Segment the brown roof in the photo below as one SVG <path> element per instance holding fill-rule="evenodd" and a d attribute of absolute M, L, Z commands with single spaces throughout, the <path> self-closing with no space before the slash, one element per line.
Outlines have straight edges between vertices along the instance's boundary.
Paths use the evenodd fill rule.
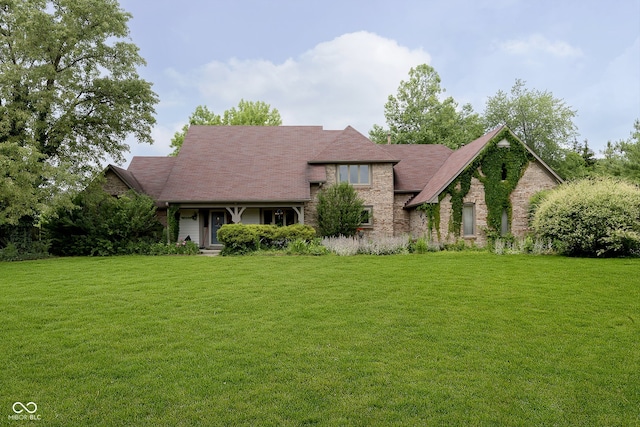
<path fill-rule="evenodd" d="M 155 157 L 135 156 L 132 159 L 127 171 L 136 177 L 144 193 L 148 195 L 157 201 L 166 183 L 168 177 L 176 160 L 176 157 Z"/>
<path fill-rule="evenodd" d="M 305 201 L 310 199 L 310 180 L 320 178 L 315 170 L 310 169 L 307 161 L 335 137 L 334 131 L 324 131 L 320 126 L 286 126 L 270 127 L 248 126 L 191 126 L 161 195 L 160 200 L 172 202 L 211 202 Z"/>
<path fill-rule="evenodd" d="M 394 167 L 394 182 L 395 192 L 411 192 L 418 193 L 423 189 L 446 160 L 454 151 L 443 145 L 421 144 L 391 144 L 381 146 L 390 153 L 392 157 L 397 158 L 402 160 Z"/>
<path fill-rule="evenodd" d="M 310 184 L 327 182 L 325 163 L 394 163 L 394 192 L 418 193 L 405 207 L 414 207 L 424 203 L 436 203 L 439 195 L 480 153 L 506 126 L 501 126 L 455 151 L 440 145 L 377 145 L 351 127 L 341 130 L 325 130 L 320 126 L 191 126 L 177 157 L 134 157 L 127 171 L 113 166 L 114 171 L 132 188 L 140 188 L 158 202 L 186 203 L 209 202 L 301 202 L 310 200 Z M 560 178 L 534 155 L 560 183 Z"/>
<path fill-rule="evenodd" d="M 357 162 L 378 163 L 396 163 L 400 160 L 391 156 L 389 152 L 385 150 L 381 146 L 374 143 L 349 125 L 345 130 L 337 134 L 334 140 L 313 158 L 309 160 L 309 163 L 323 164 L 332 163 L 353 163 Z"/>
<path fill-rule="evenodd" d="M 406 207 L 412 207 L 417 206 L 423 203 L 436 203 L 438 195 L 471 163 L 482 150 L 501 130 L 507 128 L 504 126 L 500 126 L 491 131 L 479 138 L 453 152 L 446 160 L 418 195 L 407 203 Z"/>

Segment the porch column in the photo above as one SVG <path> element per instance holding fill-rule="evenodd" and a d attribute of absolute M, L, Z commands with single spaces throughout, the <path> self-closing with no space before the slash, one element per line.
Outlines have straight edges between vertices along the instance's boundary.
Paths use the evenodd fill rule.
<path fill-rule="evenodd" d="M 300 207 L 298 207 L 292 206 L 293 210 L 297 213 L 299 222 L 299 224 L 304 224 L 304 206 Z"/>
<path fill-rule="evenodd" d="M 246 207 L 241 207 L 236 206 L 232 207 L 226 207 L 226 209 L 231 215 L 231 219 L 233 223 L 240 223 L 241 221 L 242 213 L 245 211 Z"/>

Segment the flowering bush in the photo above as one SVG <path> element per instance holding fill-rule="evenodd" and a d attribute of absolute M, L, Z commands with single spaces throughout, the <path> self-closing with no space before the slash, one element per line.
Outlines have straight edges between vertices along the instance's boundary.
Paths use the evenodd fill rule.
<path fill-rule="evenodd" d="M 349 255 L 363 254 L 380 255 L 398 254 L 403 253 L 408 253 L 409 243 L 409 239 L 403 236 L 393 237 L 380 237 L 369 239 L 362 239 L 355 237 L 347 237 L 342 236 L 338 237 L 327 237 L 323 238 L 322 243 L 325 247 L 335 254 L 344 256 Z"/>

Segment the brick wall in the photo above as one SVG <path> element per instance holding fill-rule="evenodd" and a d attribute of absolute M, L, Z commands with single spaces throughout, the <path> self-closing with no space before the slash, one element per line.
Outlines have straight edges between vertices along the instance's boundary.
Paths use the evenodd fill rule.
<path fill-rule="evenodd" d="M 372 206 L 373 216 L 373 226 L 365 231 L 366 234 L 373 236 L 392 236 L 394 233 L 394 198 L 393 175 L 393 166 L 390 162 L 381 164 L 372 164 L 372 176 L 371 185 L 363 186 L 353 186 L 358 194 L 363 199 L 365 206 Z M 337 182 L 337 170 L 336 165 L 326 165 L 326 171 L 327 181 L 321 186 L 313 184 L 310 188 L 311 201 L 305 204 L 305 224 L 315 227 L 317 227 L 317 219 L 316 214 L 318 193 L 323 187 L 332 185 Z"/>
<path fill-rule="evenodd" d="M 404 209 L 404 205 L 416 194 L 411 193 L 411 194 L 394 194 L 393 219 L 393 226 L 394 236 L 400 236 L 409 234 L 413 234 L 411 224 L 411 211 Z"/>
<path fill-rule="evenodd" d="M 510 197 L 513 209 L 512 214 L 511 233 L 517 236 L 523 236 L 529 231 L 528 222 L 528 214 L 529 200 L 532 195 L 542 190 L 551 189 L 558 185 L 556 179 L 543 168 L 541 164 L 536 161 L 532 161 L 528 166 L 518 184 L 512 193 Z"/>
<path fill-rule="evenodd" d="M 558 185 L 554 177 L 545 170 L 539 163 L 534 161 L 529 164 L 518 184 L 510 196 L 513 210 L 512 212 L 511 233 L 516 236 L 522 237 L 529 231 L 528 224 L 528 210 L 530 197 L 539 191 L 553 188 Z M 484 194 L 484 186 L 477 178 L 472 178 L 470 189 L 468 193 L 463 199 L 463 203 L 473 203 L 475 207 L 475 237 L 463 236 L 464 240 L 469 244 L 474 243 L 478 246 L 484 246 L 488 243 L 484 230 L 487 226 L 487 216 L 488 212 Z M 462 236 L 462 228 L 459 236 L 449 233 L 449 224 L 451 220 L 452 210 L 451 197 L 447 194 L 440 203 L 440 240 L 435 230 L 431 237 L 432 241 L 439 241 L 443 243 L 452 243 Z M 425 235 L 428 231 L 427 217 L 425 213 L 412 209 L 409 215 L 409 226 L 414 237 Z"/>

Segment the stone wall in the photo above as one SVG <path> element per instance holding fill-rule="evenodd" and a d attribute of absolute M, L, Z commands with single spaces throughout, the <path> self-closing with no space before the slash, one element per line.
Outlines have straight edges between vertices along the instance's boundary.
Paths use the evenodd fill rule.
<path fill-rule="evenodd" d="M 119 196 L 127 192 L 129 188 L 112 170 L 108 170 L 105 175 L 105 182 L 103 186 L 104 191 L 113 196 Z"/>
<path fill-rule="evenodd" d="M 511 233 L 516 236 L 523 236 L 529 232 L 528 221 L 528 217 L 529 199 L 536 193 L 540 191 L 554 188 L 559 184 L 554 177 L 537 161 L 532 161 L 529 164 L 518 184 L 512 193 L 510 199 L 512 206 L 512 212 Z"/>

